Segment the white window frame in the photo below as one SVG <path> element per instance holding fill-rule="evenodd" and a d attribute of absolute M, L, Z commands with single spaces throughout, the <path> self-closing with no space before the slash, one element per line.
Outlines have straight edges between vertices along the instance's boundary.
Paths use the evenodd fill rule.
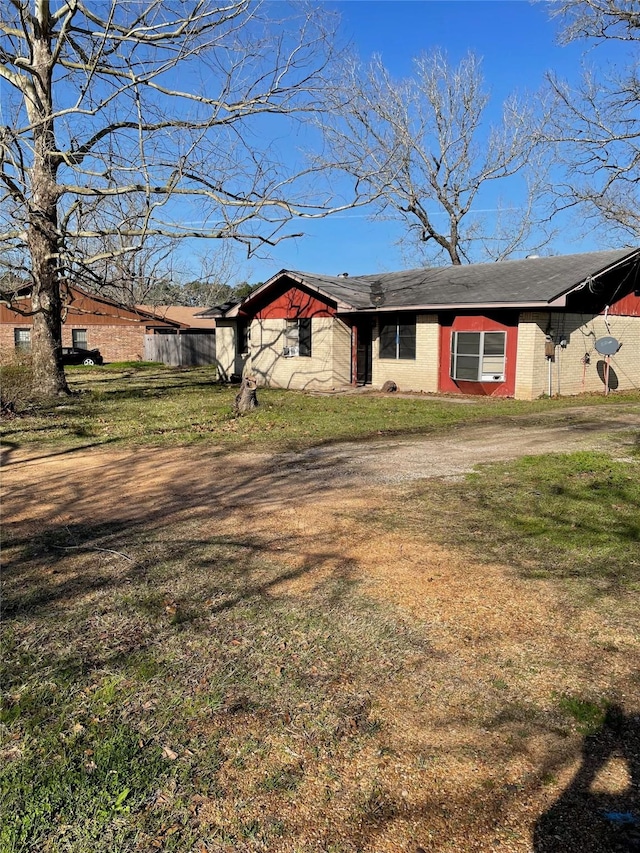
<path fill-rule="evenodd" d="M 496 382 L 504 382 L 506 373 L 506 356 L 507 332 L 500 330 L 477 331 L 473 330 L 462 330 L 452 332 L 451 345 L 450 377 L 455 381 Z M 462 335 L 478 335 L 478 349 L 474 352 L 459 352 L 459 342 Z M 501 334 L 503 342 L 502 354 L 486 353 L 486 335 L 496 336 Z M 473 378 L 469 376 L 459 376 L 459 360 L 466 359 L 468 368 L 468 360 L 474 358 L 477 362 L 477 369 Z M 500 368 L 493 370 L 487 370 L 491 361 L 501 360 Z"/>

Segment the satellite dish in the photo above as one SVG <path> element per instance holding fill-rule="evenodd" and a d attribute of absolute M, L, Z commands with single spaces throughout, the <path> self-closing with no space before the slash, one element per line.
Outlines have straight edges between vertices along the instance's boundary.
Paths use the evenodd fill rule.
<path fill-rule="evenodd" d="M 598 353 L 602 355 L 614 355 L 620 349 L 621 343 L 615 338 L 611 336 L 605 336 L 595 341 L 595 348 Z"/>

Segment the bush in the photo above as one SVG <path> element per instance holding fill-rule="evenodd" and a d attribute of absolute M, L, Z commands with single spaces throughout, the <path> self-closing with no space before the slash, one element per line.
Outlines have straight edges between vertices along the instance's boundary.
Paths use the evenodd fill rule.
<path fill-rule="evenodd" d="M 2 411 L 19 411 L 25 407 L 32 397 L 33 377 L 32 361 L 29 354 L 20 354 L 15 357 L 13 361 L 0 367 L 0 398 Z"/>

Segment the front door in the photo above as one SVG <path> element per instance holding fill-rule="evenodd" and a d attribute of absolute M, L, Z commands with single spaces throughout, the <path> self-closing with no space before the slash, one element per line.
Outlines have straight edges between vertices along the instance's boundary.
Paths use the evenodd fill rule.
<path fill-rule="evenodd" d="M 372 356 L 373 324 L 370 318 L 359 322 L 356 326 L 357 342 L 357 371 L 356 380 L 358 385 L 368 385 L 372 383 Z"/>

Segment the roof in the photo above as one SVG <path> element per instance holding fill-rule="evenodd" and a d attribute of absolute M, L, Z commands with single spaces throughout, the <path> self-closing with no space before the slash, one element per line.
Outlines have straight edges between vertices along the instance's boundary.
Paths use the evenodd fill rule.
<path fill-rule="evenodd" d="M 199 313 L 196 315 L 200 318 L 214 318 L 212 319 L 223 317 L 232 309 L 238 306 L 243 301 L 240 299 L 232 299 L 215 307 L 204 309 L 198 309 Z"/>
<path fill-rule="evenodd" d="M 67 289 L 70 299 L 65 299 L 65 317 L 67 322 L 76 321 L 78 317 L 85 318 L 90 322 L 96 323 L 96 319 L 92 321 L 88 318 L 109 318 L 116 319 L 120 322 L 127 322 L 173 328 L 178 328 L 181 324 L 168 318 L 165 319 L 147 310 L 143 310 L 139 307 L 127 306 L 100 292 L 91 292 L 75 285 L 69 285 Z M 0 322 L 4 323 L 27 322 L 33 315 L 31 311 L 24 315 L 17 304 L 17 312 L 10 306 L 2 305 L 0 309 Z M 28 300 L 30 296 L 31 288 L 23 290 L 21 301 Z"/>
<path fill-rule="evenodd" d="M 176 305 L 136 305 L 137 309 L 163 320 L 175 322 L 187 327 L 197 329 L 211 329 L 216 326 L 214 319 L 206 319 L 200 316 L 207 310 L 203 307 L 192 307 Z"/>
<path fill-rule="evenodd" d="M 419 269 L 354 277 L 321 275 L 296 271 L 282 270 L 248 297 L 243 303 L 228 310 L 226 316 L 234 316 L 276 283 L 285 278 L 313 290 L 337 303 L 338 310 L 346 311 L 478 307 L 525 307 L 564 306 L 567 294 L 619 265 L 640 259 L 640 249 L 621 249 L 552 257 L 535 257 L 501 262 Z"/>

